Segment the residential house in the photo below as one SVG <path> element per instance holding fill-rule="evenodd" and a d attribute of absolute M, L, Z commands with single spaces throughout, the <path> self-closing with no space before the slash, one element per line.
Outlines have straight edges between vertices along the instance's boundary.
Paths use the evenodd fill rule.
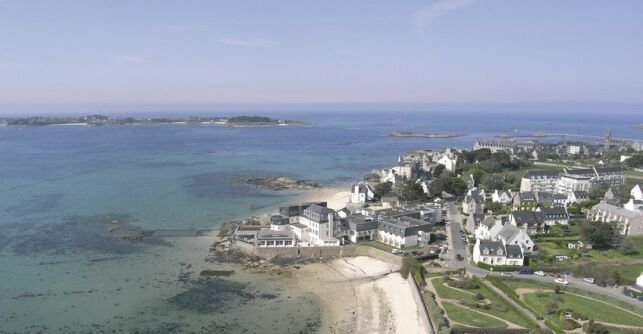
<path fill-rule="evenodd" d="M 524 264 L 524 257 L 519 246 L 513 245 L 505 245 L 500 241 L 493 241 L 477 239 L 473 252 L 473 259 L 475 263 L 480 263 L 480 262 L 495 266 L 500 265 L 509 265 L 520 266 Z"/>
<path fill-rule="evenodd" d="M 560 206 L 565 206 L 568 196 L 559 193 L 547 192 L 535 192 L 534 195 L 535 195 L 537 204 L 541 207 Z"/>
<path fill-rule="evenodd" d="M 591 210 L 588 213 L 587 219 L 604 222 L 618 222 L 621 228 L 620 232 L 624 235 L 630 235 L 634 236 L 643 235 L 643 213 L 630 211 L 623 208 L 605 202 L 601 202 L 593 206 Z"/>
<path fill-rule="evenodd" d="M 621 193 L 618 189 L 610 187 L 606 192 L 604 196 L 604 201 L 609 204 L 617 206 L 620 205 L 621 201 Z"/>
<path fill-rule="evenodd" d="M 511 191 L 507 191 L 495 190 L 493 194 L 492 195 L 492 202 L 497 203 L 507 204 L 511 204 L 513 199 L 513 195 L 512 195 Z"/>
<path fill-rule="evenodd" d="M 350 203 L 358 204 L 362 204 L 375 201 L 375 197 L 376 197 L 374 189 L 367 183 L 363 182 L 358 183 L 351 186 L 351 196 Z"/>
<path fill-rule="evenodd" d="M 537 205 L 536 195 L 532 192 L 519 192 L 514 196 L 513 201 L 513 209 L 534 209 Z"/>
<path fill-rule="evenodd" d="M 569 220 L 569 216 L 564 206 L 556 206 L 552 207 L 537 208 L 536 212 L 541 212 L 544 223 L 546 226 L 557 225 L 567 225 Z"/>
<path fill-rule="evenodd" d="M 467 184 L 467 189 L 474 189 L 475 187 L 475 182 L 474 178 L 472 174 L 464 174 L 459 177 L 465 182 L 466 186 Z"/>
<path fill-rule="evenodd" d="M 580 203 L 589 200 L 589 194 L 585 191 L 572 191 L 567 198 L 566 204 L 571 204 Z"/>
<path fill-rule="evenodd" d="M 443 156 L 438 159 L 437 163 L 441 165 L 445 166 L 445 170 L 453 173 L 456 169 L 457 163 L 457 157 L 454 155 L 448 154 L 444 154 Z"/>
<path fill-rule="evenodd" d="M 488 240 L 492 239 L 491 236 L 491 230 L 496 224 L 496 220 L 491 216 L 486 216 L 474 229 L 474 234 L 476 238 L 477 239 L 481 239 Z"/>
<path fill-rule="evenodd" d="M 544 233 L 545 222 L 544 221 L 544 216 L 542 212 L 533 211 L 529 210 L 520 210 L 511 212 L 509 219 L 510 224 L 526 231 L 528 235 L 532 235 L 540 233 Z"/>
<path fill-rule="evenodd" d="M 492 227 L 491 239 L 502 241 L 506 245 L 512 245 L 519 246 L 524 254 L 533 252 L 535 244 L 528 234 L 522 229 L 516 227 L 510 224 L 505 224 L 498 232 L 494 234 L 494 230 Z"/>
<path fill-rule="evenodd" d="M 622 206 L 627 210 L 635 212 L 643 212 L 643 200 L 639 200 L 632 198 Z"/>
<path fill-rule="evenodd" d="M 643 200 L 643 185 L 641 184 L 637 184 L 631 189 L 630 194 L 632 199 L 639 200 Z"/>
<path fill-rule="evenodd" d="M 463 213 L 468 214 L 480 214 L 484 213 L 485 201 L 485 195 L 483 190 L 473 189 L 468 192 L 464 199 L 462 206 Z"/>

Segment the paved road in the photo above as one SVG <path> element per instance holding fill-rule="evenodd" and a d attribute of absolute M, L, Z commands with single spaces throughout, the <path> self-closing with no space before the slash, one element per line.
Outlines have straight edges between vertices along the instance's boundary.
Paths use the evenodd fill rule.
<path fill-rule="evenodd" d="M 466 265 L 467 254 L 466 250 L 466 246 L 461 238 L 460 232 L 462 231 L 460 222 L 461 218 L 457 208 L 453 202 L 449 202 L 447 205 L 447 233 L 449 245 L 449 250 L 445 257 L 446 262 L 445 265 L 452 268 L 464 268 Z M 461 256 L 463 260 L 458 262 L 457 255 Z"/>

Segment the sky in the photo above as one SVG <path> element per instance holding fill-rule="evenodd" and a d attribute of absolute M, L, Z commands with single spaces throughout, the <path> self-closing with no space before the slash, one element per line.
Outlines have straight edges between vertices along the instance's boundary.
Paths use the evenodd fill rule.
<path fill-rule="evenodd" d="M 643 1 L 541 0 L 427 0 L 421 1 L 361 0 L 288 1 L 270 0 L 245 1 L 183 0 L 0 0 L 0 113 L 62 112 L 70 109 L 97 110 L 131 110 L 208 108 L 218 106 L 331 105 L 418 105 L 552 103 L 643 105 Z"/>

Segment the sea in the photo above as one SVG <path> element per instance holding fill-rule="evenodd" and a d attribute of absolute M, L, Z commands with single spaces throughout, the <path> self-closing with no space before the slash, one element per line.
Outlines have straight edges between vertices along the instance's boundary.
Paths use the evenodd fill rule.
<path fill-rule="evenodd" d="M 307 333 L 319 330 L 320 306 L 312 295 L 300 290 L 289 279 L 237 270 L 229 277 L 205 280 L 198 275 L 203 269 L 233 269 L 210 255 L 211 238 L 186 236 L 148 238 L 141 242 L 106 237 L 106 230 L 114 227 L 128 231 L 151 230 L 187 231 L 215 229 L 225 222 L 274 211 L 280 205 L 298 200 L 306 192 L 266 190 L 235 182 L 236 177 L 284 175 L 316 181 L 327 187 L 342 186 L 360 180 L 372 170 L 394 165 L 400 153 L 416 149 L 471 148 L 476 138 L 491 138 L 499 134 L 558 133 L 604 136 L 610 127 L 614 137 L 643 139 L 643 131 L 634 127 L 643 121 L 640 114 L 576 113 L 434 111 L 430 112 L 274 112 L 266 116 L 309 121 L 311 125 L 256 128 L 225 128 L 213 124 L 195 125 L 0 127 L 0 333 Z M 389 137 L 390 132 L 399 130 L 426 133 L 454 133 L 461 137 L 438 139 Z M 232 112 L 199 113 L 204 116 L 232 116 Z"/>

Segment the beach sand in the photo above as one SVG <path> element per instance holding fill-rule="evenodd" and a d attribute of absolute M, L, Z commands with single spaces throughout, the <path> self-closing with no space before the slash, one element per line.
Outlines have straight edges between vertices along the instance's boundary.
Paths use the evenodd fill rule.
<path fill-rule="evenodd" d="M 332 209 L 337 210 L 344 208 L 346 204 L 350 199 L 350 185 L 345 185 L 347 186 L 341 187 L 323 188 L 314 190 L 309 192 L 302 195 L 300 201 L 303 202 L 312 202 L 325 201 L 328 203 L 328 207 Z"/>
<path fill-rule="evenodd" d="M 399 273 L 395 272 L 398 268 L 379 260 L 368 257 L 360 257 L 335 259 L 328 263 L 311 264 L 302 267 L 296 274 L 294 278 L 299 286 L 315 295 L 321 304 L 321 323 L 320 332 L 327 333 L 423 333 L 418 314 L 419 311 L 411 293 L 411 289 L 406 280 L 401 277 Z"/>

